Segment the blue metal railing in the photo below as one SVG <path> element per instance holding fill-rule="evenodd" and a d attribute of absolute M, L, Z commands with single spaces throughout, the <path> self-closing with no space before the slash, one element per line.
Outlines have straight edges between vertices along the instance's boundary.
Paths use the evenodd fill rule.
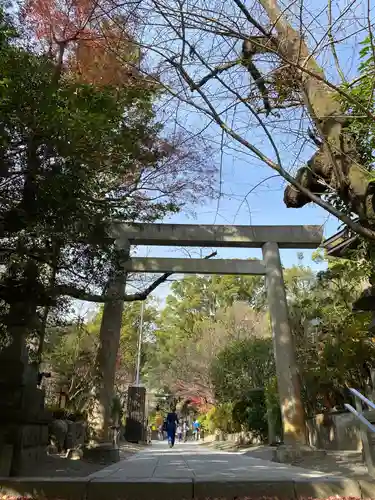
<path fill-rule="evenodd" d="M 372 444 L 369 440 L 368 434 L 368 430 L 375 434 L 375 426 L 371 423 L 368 420 L 363 414 L 363 403 L 369 407 L 375 410 L 375 404 L 363 395 L 356 389 L 350 388 L 351 394 L 355 397 L 356 407 L 355 408 L 349 404 L 345 404 L 345 406 L 360 422 L 360 427 L 361 437 L 364 455 L 369 474 L 375 477 L 375 451 L 371 449 Z"/>
<path fill-rule="evenodd" d="M 351 388 L 350 391 L 354 396 L 358 398 L 368 406 L 375 410 L 375 404 L 359 392 L 358 390 Z"/>

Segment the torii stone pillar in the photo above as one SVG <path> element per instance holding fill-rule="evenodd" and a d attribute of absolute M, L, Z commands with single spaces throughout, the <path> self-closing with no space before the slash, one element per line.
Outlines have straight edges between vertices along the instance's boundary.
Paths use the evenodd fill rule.
<path fill-rule="evenodd" d="M 277 243 L 267 243 L 262 246 L 263 258 L 266 268 L 266 282 L 269 308 L 272 328 L 280 404 L 282 416 L 285 445 L 306 444 L 306 435 L 304 413 L 301 397 L 299 375 L 295 355 L 294 343 L 289 323 L 287 303 L 283 274 L 279 250 Z"/>
<path fill-rule="evenodd" d="M 90 417 L 90 427 L 94 434 L 93 438 L 96 443 L 107 443 L 111 446 L 110 426 L 112 402 L 114 389 L 114 384 L 116 368 L 116 359 L 119 347 L 124 302 L 120 297 L 125 294 L 126 278 L 127 274 L 122 264 L 129 258 L 130 245 L 122 253 L 122 261 L 120 266 L 114 270 L 113 275 L 109 281 L 107 289 L 107 295 L 113 296 L 113 300 L 106 302 L 104 306 L 102 319 L 100 329 L 98 350 L 95 361 L 94 374 L 94 387 L 91 412 Z"/>

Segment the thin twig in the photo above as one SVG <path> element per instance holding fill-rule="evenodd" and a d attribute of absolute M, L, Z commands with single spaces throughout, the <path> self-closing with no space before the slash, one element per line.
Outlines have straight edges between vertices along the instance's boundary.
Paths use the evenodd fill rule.
<path fill-rule="evenodd" d="M 347 80 L 341 68 L 339 60 L 335 46 L 335 42 L 332 33 L 332 0 L 328 0 L 328 29 L 327 34 L 330 44 L 333 57 L 335 62 L 336 68 L 340 76 L 343 83 L 347 83 Z"/>

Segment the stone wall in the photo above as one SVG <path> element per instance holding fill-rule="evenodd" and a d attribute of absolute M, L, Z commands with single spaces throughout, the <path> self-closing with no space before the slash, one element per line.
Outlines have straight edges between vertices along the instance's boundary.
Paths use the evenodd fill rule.
<path fill-rule="evenodd" d="M 25 338 L 28 330 L 22 322 L 25 317 L 25 303 L 12 304 L 12 342 L 0 351 L 0 463 L 2 475 L 26 475 L 28 470 L 32 468 L 46 453 L 48 442 L 48 425 L 51 419 L 50 413 L 45 409 L 44 400 L 45 395 L 43 390 L 38 387 L 38 365 L 34 363 L 29 364 Z M 20 325 L 18 321 L 18 314 L 22 319 Z"/>
<path fill-rule="evenodd" d="M 51 442 L 56 447 L 58 451 L 66 451 L 70 449 L 74 449 L 84 445 L 86 433 L 86 423 L 82 421 L 76 422 L 60 419 L 54 419 L 49 426 L 49 433 Z"/>
<path fill-rule="evenodd" d="M 334 451 L 345 450 L 361 451 L 362 445 L 358 425 L 358 421 L 354 415 L 349 412 L 333 412 L 325 414 L 319 414 L 312 418 L 306 420 L 308 432 L 308 441 L 310 445 L 320 449 L 330 450 Z M 364 416 L 371 422 L 375 422 L 375 411 L 364 411 Z"/>
<path fill-rule="evenodd" d="M 41 460 L 46 453 L 46 449 L 48 445 L 48 425 L 50 417 L 49 412 L 44 409 L 44 392 L 31 384 L 18 385 L 14 383 L 14 379 L 10 378 L 8 384 L 0 384 L 0 392 L 2 396 L 0 400 L 0 458 L 2 475 L 25 475 L 34 466 L 36 462 Z"/>
<path fill-rule="evenodd" d="M 45 456 L 46 450 L 48 443 L 48 424 L 30 424 L 24 425 L 16 424 L 1 428 L 2 432 L 2 444 L 0 444 L 0 475 L 5 477 L 9 475 L 24 475 L 39 461 Z"/>
<path fill-rule="evenodd" d="M 226 433 L 216 430 L 214 436 L 214 441 L 227 441 L 232 442 L 236 444 L 243 445 L 258 445 L 262 444 L 262 440 L 257 436 L 248 431 L 244 431 L 230 434 Z"/>

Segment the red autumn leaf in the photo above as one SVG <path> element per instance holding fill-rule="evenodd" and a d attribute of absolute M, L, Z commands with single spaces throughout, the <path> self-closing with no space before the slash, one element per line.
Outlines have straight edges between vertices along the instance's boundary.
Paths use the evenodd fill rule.
<path fill-rule="evenodd" d="M 144 83 L 137 68 L 140 60 L 140 55 L 133 38 L 129 33 L 129 18 L 125 19 L 117 13 L 118 7 L 114 0 L 27 0 L 23 13 L 23 18 L 38 40 L 47 44 L 50 53 L 56 57 L 63 46 L 64 50 L 64 69 L 73 75 L 76 79 L 97 85 L 131 85 Z"/>
<path fill-rule="evenodd" d="M 100 4 L 100 0 L 97 2 L 90 0 L 27 0 L 24 10 L 24 16 L 27 22 L 32 29 L 39 40 L 44 40 L 51 44 L 66 42 L 85 38 L 89 39 L 95 36 L 95 25 L 103 14 L 100 14 L 99 7 L 106 7 Z"/>

